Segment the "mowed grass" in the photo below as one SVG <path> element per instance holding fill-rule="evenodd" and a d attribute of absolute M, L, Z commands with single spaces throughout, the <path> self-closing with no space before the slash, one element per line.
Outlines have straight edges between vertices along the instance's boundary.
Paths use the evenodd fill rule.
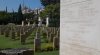
<path fill-rule="evenodd" d="M 46 52 L 38 52 L 34 54 L 36 55 L 59 55 L 59 51 L 50 51 Z"/>
<path fill-rule="evenodd" d="M 34 49 L 33 39 L 29 39 L 27 40 L 25 45 L 21 45 L 20 40 L 13 40 L 9 37 L 6 37 L 2 35 L 0 35 L 0 47 L 1 49 L 5 48 L 3 49 L 8 48 L 33 48 Z M 59 55 L 59 51 L 57 49 L 56 51 L 52 51 L 42 52 L 36 52 L 35 55 Z M 42 46 L 40 47 L 44 47 L 49 44 L 46 43 L 42 43 Z M 51 42 L 50 44 L 52 44 Z"/>
<path fill-rule="evenodd" d="M 0 48 L 26 48 L 24 47 L 29 48 L 34 48 L 34 44 L 28 44 L 28 43 L 25 45 L 21 45 L 20 40 L 12 40 L 11 38 L 3 36 L 4 35 L 0 35 Z M 32 42 L 34 40 L 29 40 L 26 42 Z"/>
<path fill-rule="evenodd" d="M 9 37 L 6 37 L 2 35 L 0 35 L 0 48 L 33 48 L 34 50 L 34 39 L 28 39 L 26 40 L 26 44 L 25 45 L 21 45 L 21 44 L 20 40 L 13 40 Z M 51 43 L 42 43 L 41 47 L 43 48 L 47 46 L 46 45 L 50 44 L 51 45 L 53 44 Z"/>

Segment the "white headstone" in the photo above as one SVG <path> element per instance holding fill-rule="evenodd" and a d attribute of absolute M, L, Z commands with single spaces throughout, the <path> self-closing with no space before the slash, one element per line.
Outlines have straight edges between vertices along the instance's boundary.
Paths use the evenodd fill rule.
<path fill-rule="evenodd" d="M 46 27 L 50 26 L 49 25 L 49 17 L 47 17 L 46 20 Z"/>
<path fill-rule="evenodd" d="M 60 29 L 61 27 L 61 32 L 59 33 L 61 33 L 60 37 L 61 35 L 60 42 L 61 40 L 60 45 L 61 45 L 60 48 L 61 48 L 60 51 L 61 51 L 60 55 L 100 55 L 100 5 L 99 7 L 100 3 L 100 0 L 61 0 L 61 24 Z"/>
<path fill-rule="evenodd" d="M 39 16 L 38 22 L 38 26 L 42 26 L 42 20 Z"/>
<path fill-rule="evenodd" d="M 30 22 L 28 22 L 28 26 L 30 26 Z"/>
<path fill-rule="evenodd" d="M 22 26 L 24 26 L 24 21 L 22 21 Z"/>

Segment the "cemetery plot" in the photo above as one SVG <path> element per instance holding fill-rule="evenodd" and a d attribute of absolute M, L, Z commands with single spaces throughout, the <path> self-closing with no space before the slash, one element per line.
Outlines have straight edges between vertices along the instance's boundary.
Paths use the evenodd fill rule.
<path fill-rule="evenodd" d="M 54 50 L 57 50 L 58 51 L 59 48 L 59 33 L 60 33 L 60 31 L 59 28 L 56 27 L 36 27 L 31 25 L 26 25 L 26 26 L 23 25 L 23 26 L 19 26 L 19 25 L 12 25 L 10 24 L 10 25 L 5 25 L 6 26 L 2 25 L 0 26 L 0 36 L 2 36 L 2 37 L 0 37 L 0 39 L 5 39 L 5 40 L 2 40 L 2 42 L 0 42 L 1 44 L 3 41 L 7 40 L 7 43 L 8 43 L 7 46 L 4 46 L 2 45 L 2 47 L 0 46 L 1 49 L 3 47 L 5 49 L 5 48 L 22 48 L 22 47 L 29 48 L 33 49 L 36 54 L 36 52 L 46 52 L 46 51 L 54 51 Z M 10 49 L 9 51 L 7 50 L 9 53 L 5 53 L 9 55 L 9 54 L 14 54 L 14 55 L 21 54 L 22 52 L 25 52 L 26 55 L 28 54 L 26 52 L 29 52 L 31 54 L 32 52 L 29 51 L 20 51 L 18 50 L 18 52 L 15 53 L 15 52 L 12 52 Z M 6 52 L 6 50 L 5 51 L 3 50 L 0 52 L 1 54 L 5 54 L 4 52 Z M 5 41 L 3 44 L 6 45 L 5 43 L 6 43 Z M 2 51 L 4 51 L 3 53 Z M 3 28 L 2 27 L 3 27 Z M 10 51 L 10 52 L 9 52 Z"/>

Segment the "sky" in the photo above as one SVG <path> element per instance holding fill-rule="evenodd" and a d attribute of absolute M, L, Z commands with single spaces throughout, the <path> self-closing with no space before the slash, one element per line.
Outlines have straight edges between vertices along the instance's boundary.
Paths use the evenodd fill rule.
<path fill-rule="evenodd" d="M 26 6 L 31 8 L 32 9 L 43 7 L 41 4 L 40 0 L 0 0 L 0 11 L 3 10 L 7 9 L 6 8 L 6 5 L 9 12 L 12 12 L 12 10 L 17 11 L 18 11 L 18 9 L 19 5 L 24 3 Z"/>

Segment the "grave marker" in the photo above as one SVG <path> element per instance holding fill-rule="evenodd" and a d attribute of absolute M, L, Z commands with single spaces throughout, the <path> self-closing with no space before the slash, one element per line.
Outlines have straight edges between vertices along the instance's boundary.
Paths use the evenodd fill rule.
<path fill-rule="evenodd" d="M 41 51 L 41 39 L 37 38 L 35 38 L 34 41 L 34 47 L 35 53 L 37 51 Z"/>
<path fill-rule="evenodd" d="M 59 38 L 58 37 L 54 37 L 53 40 L 53 45 L 54 49 L 59 49 Z"/>
<path fill-rule="evenodd" d="M 34 40 L 34 50 L 37 51 L 41 51 L 41 42 L 40 35 L 37 31 L 36 36 Z"/>

